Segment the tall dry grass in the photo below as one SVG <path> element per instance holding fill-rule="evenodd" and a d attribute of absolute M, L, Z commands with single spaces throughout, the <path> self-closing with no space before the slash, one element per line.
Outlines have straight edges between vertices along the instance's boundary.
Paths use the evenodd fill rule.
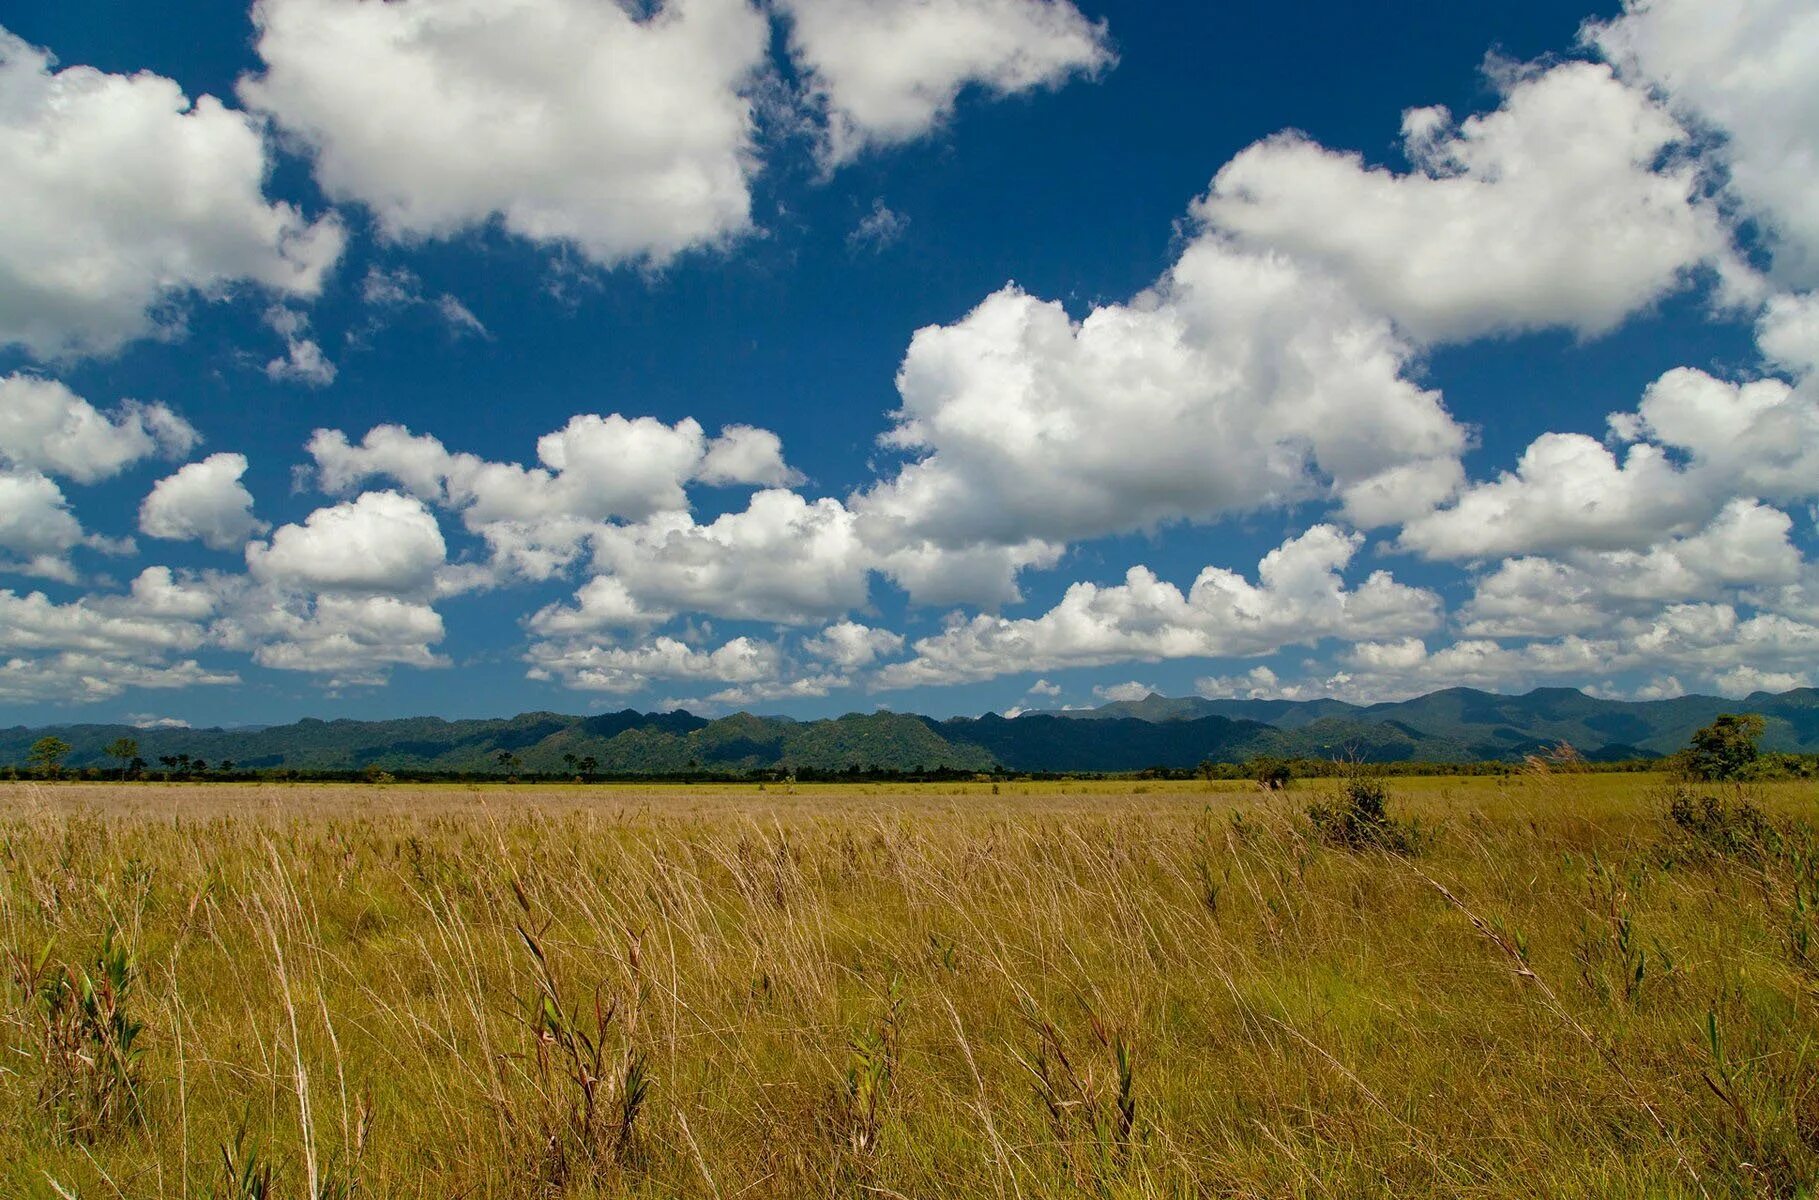
<path fill-rule="evenodd" d="M 0 1195 L 57 1197 L 990 1196 L 1796 1196 L 1819 1172 L 1819 940 L 1801 940 L 1812 919 L 1814 791 L 1788 786 L 1713 812 L 1732 840 L 1671 816 L 1659 779 L 1540 772 L 1519 780 L 1392 781 L 1389 814 L 1417 826 L 1410 855 L 1333 843 L 1304 813 L 1321 794 L 1187 784 L 819 789 L 18 786 L 0 794 L 0 940 L 10 977 L 0 1000 Z"/>

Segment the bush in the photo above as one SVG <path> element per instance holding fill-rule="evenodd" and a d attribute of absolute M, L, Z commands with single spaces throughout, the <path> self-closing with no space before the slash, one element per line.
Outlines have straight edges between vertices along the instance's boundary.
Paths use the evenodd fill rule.
<path fill-rule="evenodd" d="M 1266 790 L 1280 790 L 1286 788 L 1293 778 L 1293 768 L 1288 760 L 1274 756 L 1259 756 L 1254 758 L 1247 764 L 1255 781 Z"/>
<path fill-rule="evenodd" d="M 1380 849 L 1405 854 L 1414 848 L 1413 829 L 1389 816 L 1386 805 L 1388 792 L 1382 779 L 1359 769 L 1343 779 L 1339 793 L 1333 800 L 1313 803 L 1307 810 L 1317 835 L 1329 844 L 1350 850 Z"/>
<path fill-rule="evenodd" d="M 1734 859 L 1757 864 L 1780 853 L 1784 833 L 1741 789 L 1729 796 L 1703 792 L 1682 785 L 1665 789 L 1666 813 L 1671 829 L 1671 840 L 1686 857 L 1697 859 Z"/>

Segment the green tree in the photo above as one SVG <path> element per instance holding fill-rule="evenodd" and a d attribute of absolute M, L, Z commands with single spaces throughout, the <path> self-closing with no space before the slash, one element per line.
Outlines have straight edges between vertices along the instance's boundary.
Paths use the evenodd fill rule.
<path fill-rule="evenodd" d="M 130 737 L 121 737 L 109 744 L 105 749 L 106 755 L 121 763 L 121 780 L 126 780 L 132 762 L 139 757 L 139 745 L 136 740 Z"/>
<path fill-rule="evenodd" d="M 1711 723 L 1693 734 L 1687 747 L 1676 756 L 1677 767 L 1689 778 L 1708 781 L 1732 781 L 1742 778 L 1760 756 L 1757 743 L 1765 728 L 1765 720 L 1759 713 L 1721 714 Z"/>
<path fill-rule="evenodd" d="M 57 778 L 61 774 L 63 761 L 72 750 L 70 744 L 55 736 L 47 735 L 35 741 L 28 751 L 28 765 L 49 778 Z"/>

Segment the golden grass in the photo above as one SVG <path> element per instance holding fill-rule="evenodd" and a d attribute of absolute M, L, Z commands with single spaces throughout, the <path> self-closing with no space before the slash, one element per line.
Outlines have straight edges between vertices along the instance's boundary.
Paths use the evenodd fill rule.
<path fill-rule="evenodd" d="M 1772 856 L 1692 854 L 1667 821 L 1652 776 L 1391 779 L 1391 811 L 1423 828 L 1412 858 L 1324 846 L 1301 814 L 1322 784 L 1267 795 L 1248 785 L 1195 783 L 720 786 L 0 785 L 0 942 L 13 977 L 0 995 L 0 1196 L 228 1197 L 270 1197 L 769 1196 L 1707 1196 L 1804 1194 L 1819 1169 L 1818 946 L 1799 942 L 1815 868 L 1794 837 Z M 66 1007 L 66 1029 L 88 1058 L 48 1054 L 43 979 L 101 978 L 95 960 L 111 928 L 136 959 L 120 1008 L 145 1026 L 124 1063 Z M 115 1071 L 131 1085 L 138 1115 L 77 1122 L 82 1071 Z M 1788 827 L 1814 821 L 1811 784 L 1762 788 L 1759 804 Z"/>

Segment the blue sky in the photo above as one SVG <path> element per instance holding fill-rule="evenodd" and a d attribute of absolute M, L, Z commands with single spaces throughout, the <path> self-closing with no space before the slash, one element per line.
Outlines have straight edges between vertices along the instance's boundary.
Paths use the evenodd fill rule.
<path fill-rule="evenodd" d="M 666 706 L 819 715 L 884 706 L 941 715 L 1095 702 L 1136 692 L 1387 699 L 1460 683 L 1511 692 L 1545 684 L 1642 697 L 1807 686 L 1819 670 L 1819 580 L 1811 564 L 1819 463 L 1819 16 L 1796 2 L 1401 6 L 1395 10 L 989 0 L 705 0 L 623 9 L 599 0 L 275 0 L 190 5 L 183 23 L 135 5 L 69 0 L 15 7 L 0 23 L 0 719 L 273 722 L 305 715 L 470 715 Z"/>

